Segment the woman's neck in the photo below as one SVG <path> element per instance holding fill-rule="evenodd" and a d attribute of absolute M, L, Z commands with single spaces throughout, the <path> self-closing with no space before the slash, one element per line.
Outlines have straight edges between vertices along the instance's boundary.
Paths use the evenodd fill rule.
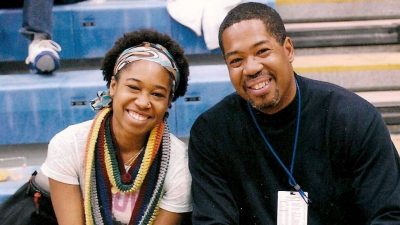
<path fill-rule="evenodd" d="M 116 143 L 115 144 L 117 145 L 118 149 L 122 155 L 127 155 L 139 152 L 142 148 L 146 145 L 147 135 L 142 135 L 130 134 L 120 129 L 117 129 L 113 122 L 112 128 L 111 126 L 112 130 Z"/>
<path fill-rule="evenodd" d="M 146 137 L 134 137 L 124 134 L 119 135 L 115 134 L 116 135 L 115 137 L 118 147 L 119 151 L 123 154 L 124 153 L 130 153 L 134 152 L 135 153 L 139 151 L 145 146 L 146 142 Z"/>

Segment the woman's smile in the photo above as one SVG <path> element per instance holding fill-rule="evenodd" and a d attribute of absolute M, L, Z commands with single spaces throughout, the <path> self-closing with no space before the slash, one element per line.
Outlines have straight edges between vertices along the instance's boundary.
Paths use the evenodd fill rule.
<path fill-rule="evenodd" d="M 127 110 L 129 117 L 135 120 L 142 121 L 144 121 L 150 118 L 150 116 L 148 115 L 143 114 L 135 112 L 136 111 Z"/>

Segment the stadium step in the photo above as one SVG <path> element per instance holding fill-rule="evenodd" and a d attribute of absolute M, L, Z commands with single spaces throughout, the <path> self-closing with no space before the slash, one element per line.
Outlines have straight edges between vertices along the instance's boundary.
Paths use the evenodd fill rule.
<path fill-rule="evenodd" d="M 351 90 L 373 104 L 381 113 L 383 118 L 388 126 L 389 130 L 393 133 L 400 133 L 400 52 L 377 52 L 373 53 L 325 54 L 296 56 L 293 64 L 295 71 L 307 77 L 328 82 L 333 83 Z"/>
<path fill-rule="evenodd" d="M 286 22 L 310 22 L 333 21 L 369 20 L 380 19 L 387 19 L 400 18 L 399 12 L 400 10 L 400 1 L 396 0 L 275 0 L 275 5 L 278 12 L 279 12 Z"/>
<path fill-rule="evenodd" d="M 42 76 L 30 74 L 16 75 L 0 75 L 0 99 L 4 99 L 0 104 L 0 144 L 45 143 L 56 133 L 68 125 L 92 118 L 94 114 L 89 107 L 89 101 L 95 97 L 97 91 L 105 89 L 105 85 L 99 70 L 79 70 L 75 71 L 59 72 L 52 76 Z M 307 56 L 296 56 L 294 63 L 295 70 L 305 76 L 338 84 L 356 92 L 363 91 L 361 95 L 378 107 L 385 111 L 390 121 L 399 122 L 398 114 L 399 96 L 399 91 L 394 92 L 382 92 L 396 89 L 400 91 L 400 53 L 371 53 L 367 55 L 347 54 Z M 170 114 L 169 121 L 172 131 L 180 137 L 187 137 L 191 126 L 197 116 L 228 94 L 234 91 L 230 82 L 226 67 L 223 63 L 214 65 L 194 65 L 190 67 L 191 76 L 188 91 L 186 95 L 173 104 Z M 392 102 L 386 101 L 384 97 L 388 97 L 393 95 Z M 381 89 L 369 92 L 374 86 Z M 383 105 L 389 102 L 393 105 Z M 366 93 L 375 93 L 370 96 Z"/>
<path fill-rule="evenodd" d="M 196 117 L 223 97 L 233 91 L 226 68 L 218 51 L 210 51 L 206 49 L 203 39 L 187 28 L 170 18 L 165 8 L 165 1 L 156 0 L 146 1 L 135 1 L 104 1 L 100 4 L 89 1 L 72 5 L 58 6 L 54 8 L 55 40 L 65 47 L 61 55 L 62 63 L 69 60 L 70 66 L 63 68 L 52 76 L 40 76 L 21 71 L 26 68 L 22 61 L 26 55 L 26 42 L 17 32 L 20 22 L 20 10 L 0 11 L 0 21 L 4 29 L 0 37 L 2 45 L 7 47 L 8 51 L 0 50 L 0 73 L 6 74 L 0 76 L 0 117 L 0 144 L 46 143 L 54 134 L 67 126 L 93 117 L 93 113 L 87 103 L 94 97 L 97 91 L 106 88 L 98 69 L 100 59 L 116 38 L 124 32 L 136 29 L 145 25 L 169 34 L 180 42 L 191 60 L 191 77 L 187 94 L 173 105 L 169 121 L 173 132 L 183 138 L 188 136 L 190 128 Z M 388 91 L 400 91 L 399 19 L 393 18 L 378 19 L 371 17 L 367 20 L 349 21 L 303 21 L 299 19 L 286 19 L 286 24 L 289 35 L 293 37 L 296 50 L 294 65 L 295 71 L 304 76 L 337 84 L 355 92 L 368 92 L 378 96 Z M 277 0 L 276 7 L 278 11 L 287 6 L 293 10 L 300 5 L 289 0 L 285 2 Z M 362 95 L 378 107 L 383 102 L 379 98 Z M 384 110 L 389 110 L 391 116 L 395 106 L 385 106 Z M 359 52 L 351 51 L 356 46 L 360 49 L 371 49 Z M 135 22 L 128 20 L 131 14 L 137 15 Z M 384 116 L 392 121 L 397 121 L 397 117 Z M 89 61 L 90 66 L 83 67 Z M 313 4 L 321 4 L 313 0 Z M 383 51 L 374 51 L 379 48 Z"/>
<path fill-rule="evenodd" d="M 382 20 L 340 21 L 320 22 L 298 23 L 286 23 L 285 25 L 289 36 L 293 39 L 295 46 L 299 48 L 310 47 L 344 46 L 366 45 L 387 44 L 398 44 L 400 39 L 400 19 L 380 19 Z"/>
<path fill-rule="evenodd" d="M 400 52 L 370 52 L 366 53 L 347 53 L 304 55 L 295 56 L 293 65 L 296 71 L 296 72 L 315 79 L 326 81 L 337 84 L 353 91 L 376 91 L 400 89 Z"/>
<path fill-rule="evenodd" d="M 206 45 L 203 37 L 197 35 L 189 28 L 174 20 L 169 14 L 166 7 L 167 1 L 163 0 L 140 0 L 122 1 L 115 0 L 111 1 L 85 1 L 74 4 L 62 5 L 58 5 L 53 8 L 53 39 L 64 48 L 60 55 L 61 59 L 85 59 L 102 58 L 106 52 L 123 33 L 143 28 L 150 28 L 167 34 L 171 36 L 183 46 L 187 54 L 214 54 L 219 52 L 218 48 L 214 50 L 209 50 Z M 22 9 L 0 9 L 0 29 L 1 27 L 0 44 L 5 48 L 0 48 L 0 59 L 4 62 L 22 61 L 26 59 L 28 42 L 18 31 L 22 23 Z M 273 0 L 258 0 L 259 3 L 272 4 Z"/>
<path fill-rule="evenodd" d="M 136 0 L 134 1 L 86 1 L 76 4 L 56 6 L 53 11 L 54 24 L 53 34 L 54 40 L 64 47 L 60 55 L 62 59 L 86 59 L 101 58 L 114 42 L 119 37 L 125 32 L 141 28 L 152 28 L 168 34 L 181 43 L 187 54 L 218 54 L 220 50 L 208 50 L 202 36 L 198 36 L 191 30 L 171 18 L 166 8 L 166 1 L 156 0 Z M 358 17 L 353 17 L 351 21 L 345 21 L 339 16 L 334 20 L 327 21 L 329 14 L 319 20 L 307 21 L 291 18 L 303 11 L 297 9 L 301 6 L 319 13 L 318 7 L 325 10 L 339 6 L 343 3 L 330 3 L 322 4 L 317 2 L 302 0 L 295 4 L 279 0 L 263 0 L 261 1 L 278 9 L 285 21 L 289 35 L 293 37 L 295 45 L 299 48 L 312 47 L 399 43 L 399 22 L 400 17 L 396 11 L 397 18 L 387 18 L 382 15 L 381 19 L 374 17 L 357 21 Z M 28 42 L 17 32 L 22 23 L 22 9 L 2 9 L 0 13 L 0 24 L 1 29 L 0 44 L 6 48 L 0 48 L 0 57 L 5 67 L 7 62 L 23 61 L 27 54 Z M 372 1 L 367 4 L 363 3 L 365 7 L 376 4 L 381 6 L 388 10 L 400 9 L 400 2 L 390 4 L 393 8 L 389 8 L 379 1 Z M 350 2 L 347 4 L 362 4 L 355 2 L 343 0 L 339 2 Z M 286 14 L 282 7 L 289 7 Z M 130 15 L 136 15 L 133 22 Z M 362 11 L 367 15 L 370 11 Z M 335 10 L 335 15 L 341 11 Z M 309 17 L 315 14 L 310 12 Z"/>

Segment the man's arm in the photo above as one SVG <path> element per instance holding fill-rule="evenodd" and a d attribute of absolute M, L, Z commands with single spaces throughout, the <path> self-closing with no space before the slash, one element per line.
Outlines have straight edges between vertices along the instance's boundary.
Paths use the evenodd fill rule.
<path fill-rule="evenodd" d="M 369 224 L 374 225 L 400 225 L 400 170 L 399 155 L 392 142 L 386 126 L 378 112 L 370 119 L 363 117 L 364 124 L 368 124 L 361 131 L 358 138 L 359 142 L 358 150 L 352 151 L 355 155 L 351 156 L 354 167 L 352 171 L 354 176 L 353 185 L 356 191 L 356 204 L 358 204 L 368 218 Z M 371 121 L 370 123 L 365 121 Z"/>
<path fill-rule="evenodd" d="M 239 215 L 234 198 L 227 183 L 222 169 L 224 162 L 218 154 L 218 150 L 213 142 L 218 142 L 218 137 L 212 134 L 213 126 L 209 126 L 205 120 L 198 119 L 196 123 L 192 126 L 189 144 L 189 168 L 192 175 L 192 186 L 193 208 L 192 220 L 194 225 L 228 224 L 231 225 L 239 224 Z"/>

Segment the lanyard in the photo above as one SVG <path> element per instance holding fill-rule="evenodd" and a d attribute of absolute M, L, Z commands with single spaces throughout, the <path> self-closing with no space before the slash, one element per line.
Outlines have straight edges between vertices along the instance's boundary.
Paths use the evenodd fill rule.
<path fill-rule="evenodd" d="M 257 128 L 265 144 L 271 152 L 275 158 L 287 174 L 289 177 L 289 183 L 295 190 L 299 192 L 304 201 L 308 204 L 311 203 L 310 199 L 309 199 L 301 188 L 299 184 L 298 184 L 293 176 L 294 164 L 296 156 L 298 138 L 300 125 L 301 111 L 301 95 L 299 87 L 296 80 L 296 87 L 298 95 L 298 99 L 297 116 L 295 133 L 293 147 L 292 157 L 291 161 L 290 170 L 286 167 L 264 134 L 261 128 L 256 119 L 251 107 L 250 103 L 246 104 L 248 105 L 248 109 L 253 120 L 253 121 Z"/>

